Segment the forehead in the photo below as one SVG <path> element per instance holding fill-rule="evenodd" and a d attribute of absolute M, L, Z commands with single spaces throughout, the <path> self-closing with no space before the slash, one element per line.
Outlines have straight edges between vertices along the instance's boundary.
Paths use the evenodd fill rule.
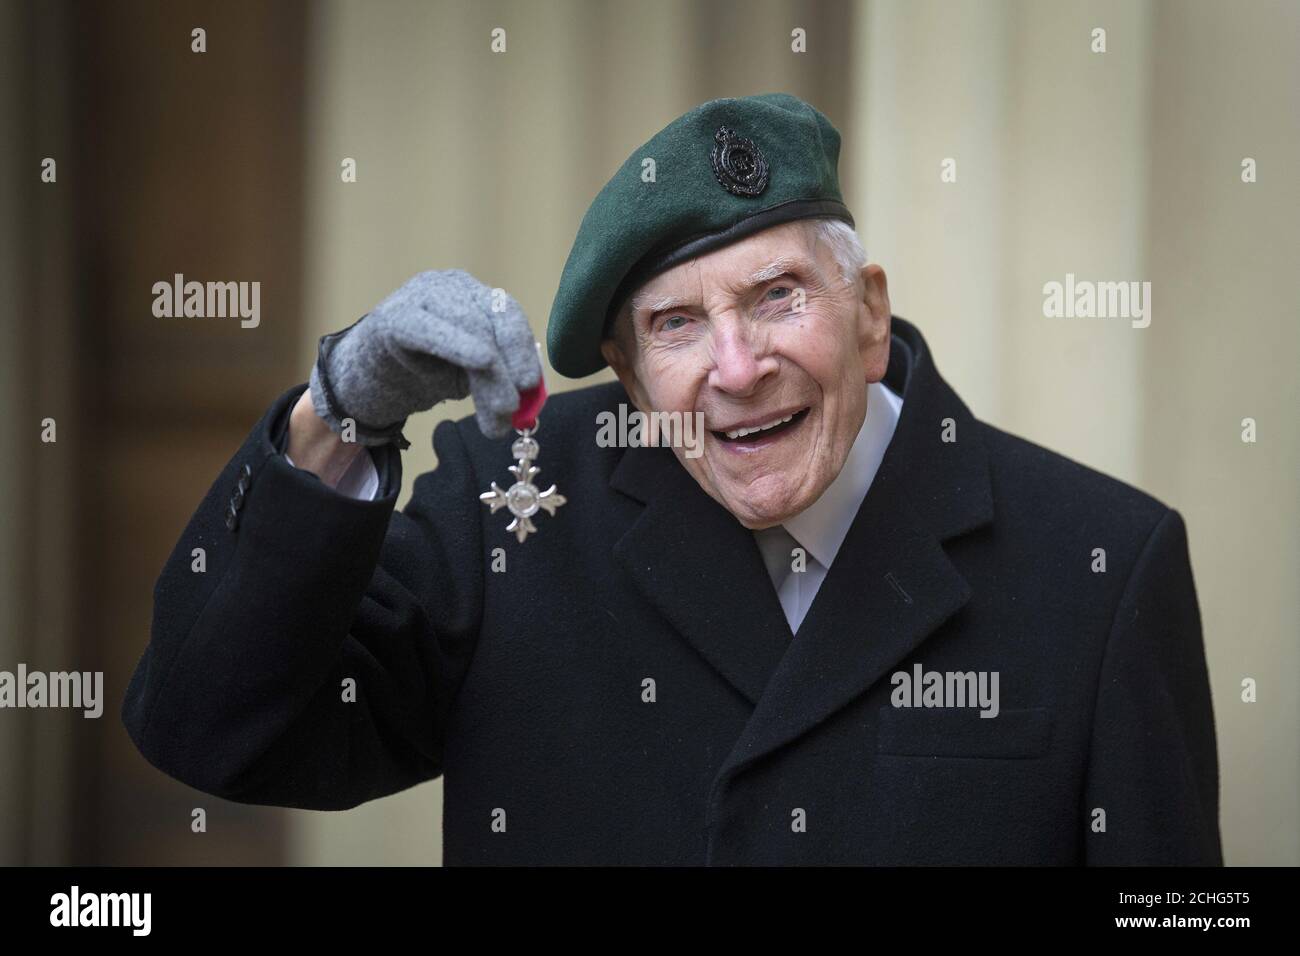
<path fill-rule="evenodd" d="M 774 278 L 793 266 L 817 266 L 817 251 L 809 221 L 802 220 L 773 227 L 676 266 L 649 280 L 634 291 L 630 299 L 632 308 L 636 310 L 654 309 L 657 301 L 666 297 L 689 299 L 697 297 L 703 281 L 705 295 L 716 288 L 720 290 L 739 289 L 767 278 Z"/>

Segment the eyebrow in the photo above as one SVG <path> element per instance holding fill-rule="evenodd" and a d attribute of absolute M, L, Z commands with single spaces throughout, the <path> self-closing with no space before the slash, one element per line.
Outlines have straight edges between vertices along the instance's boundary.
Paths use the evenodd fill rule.
<path fill-rule="evenodd" d="M 634 311 L 648 310 L 652 313 L 677 308 L 687 304 L 684 298 L 668 295 L 661 295 L 653 298 L 650 293 L 640 293 L 631 299 L 631 306 Z"/>
<path fill-rule="evenodd" d="M 810 268 L 810 264 L 803 258 L 782 256 L 772 261 L 750 275 L 744 284 L 744 292 L 793 271 L 800 271 Z M 645 311 L 653 315 L 659 312 L 680 308 L 693 303 L 683 297 L 661 294 L 657 296 L 647 292 L 634 295 L 630 302 L 633 313 Z"/>
<path fill-rule="evenodd" d="M 750 287 L 762 284 L 790 272 L 806 267 L 805 260 L 789 257 L 780 257 L 751 275 L 748 281 Z"/>

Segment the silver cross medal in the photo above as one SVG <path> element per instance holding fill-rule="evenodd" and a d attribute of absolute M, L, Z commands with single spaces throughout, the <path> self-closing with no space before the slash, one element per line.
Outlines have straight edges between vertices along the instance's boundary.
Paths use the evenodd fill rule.
<path fill-rule="evenodd" d="M 533 464 L 541 449 L 533 434 L 540 428 L 540 418 L 531 427 L 516 430 L 519 436 L 512 444 L 512 455 L 519 460 L 517 465 L 508 466 L 516 481 L 504 491 L 493 481 L 490 486 L 491 490 L 480 495 L 480 499 L 494 514 L 501 508 L 506 506 L 514 518 L 505 530 L 515 533 L 519 542 L 523 543 L 529 534 L 538 531 L 531 518 L 541 509 L 554 516 L 557 508 L 566 503 L 566 498 L 557 492 L 555 484 L 541 492 L 533 482 L 540 469 Z"/>

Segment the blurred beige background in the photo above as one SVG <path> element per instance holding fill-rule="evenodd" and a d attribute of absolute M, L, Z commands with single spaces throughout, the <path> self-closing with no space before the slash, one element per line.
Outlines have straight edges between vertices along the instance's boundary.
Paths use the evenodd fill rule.
<path fill-rule="evenodd" d="M 1134 2 L 678 2 L 322 2 L 308 5 L 302 17 L 301 175 L 278 186 L 301 190 L 301 239 L 297 318 L 281 388 L 306 378 L 319 336 L 347 325 L 418 270 L 459 267 L 512 292 L 532 318 L 539 340 L 570 242 L 588 203 L 625 156 L 677 115 L 710 98 L 775 91 L 796 93 L 827 113 L 843 134 L 841 178 L 870 258 L 887 269 L 895 312 L 920 325 L 942 371 L 979 417 L 1145 489 L 1183 513 L 1189 529 L 1219 733 L 1224 851 L 1228 864 L 1300 864 L 1300 430 L 1297 426 L 1300 313 L 1290 280 L 1300 257 L 1300 3 Z M 441 782 L 433 782 L 343 814 L 253 809 L 251 821 L 277 820 L 284 862 L 429 864 L 440 859 Z M 1045 319 L 1042 284 L 1065 278 L 1151 281 L 1151 327 L 1135 330 L 1126 319 Z M 45 811 L 40 793 L 59 793 L 57 776 L 21 795 L 0 786 L 0 859 L 75 856 L 58 821 L 35 819 L 43 850 L 11 830 Z M 404 484 L 435 464 L 428 438 L 436 421 L 472 411 L 463 401 L 411 420 Z M 28 454 L 31 428 L 0 417 L 7 456 Z M 0 713 L 0 773 L 33 751 L 14 742 Z M 26 543 L 9 535 L 0 560 L 20 561 Z M 507 52 L 489 52 L 490 30 L 506 29 Z M 342 159 L 357 160 L 358 182 L 340 182 Z M 1241 182 L 1242 158 L 1257 160 L 1258 182 Z M 1258 681 L 1258 702 L 1241 702 L 1242 679 Z M 790 52 L 793 29 L 807 30 L 807 53 Z M 940 182 L 940 163 L 956 160 L 957 182 Z M 1258 442 L 1240 440 L 1245 417 L 1257 421 Z M 0 343 L 5 389 L 18 377 Z M 1106 53 L 1091 51 L 1096 27 L 1106 29 Z M 548 372 L 551 390 L 584 385 Z M 203 466 L 213 476 L 233 446 Z M 99 733 L 122 733 L 113 713 Z M 0 667 L 16 657 L 0 643 Z"/>

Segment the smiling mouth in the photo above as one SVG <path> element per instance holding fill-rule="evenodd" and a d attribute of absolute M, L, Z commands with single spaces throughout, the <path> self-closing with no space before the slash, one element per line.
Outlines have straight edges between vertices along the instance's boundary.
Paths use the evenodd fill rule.
<path fill-rule="evenodd" d="M 799 411 L 750 428 L 742 428 L 729 431 L 713 431 L 712 434 L 721 442 L 731 445 L 747 445 L 759 442 L 765 442 L 794 428 L 806 417 L 811 408 L 805 407 Z"/>

